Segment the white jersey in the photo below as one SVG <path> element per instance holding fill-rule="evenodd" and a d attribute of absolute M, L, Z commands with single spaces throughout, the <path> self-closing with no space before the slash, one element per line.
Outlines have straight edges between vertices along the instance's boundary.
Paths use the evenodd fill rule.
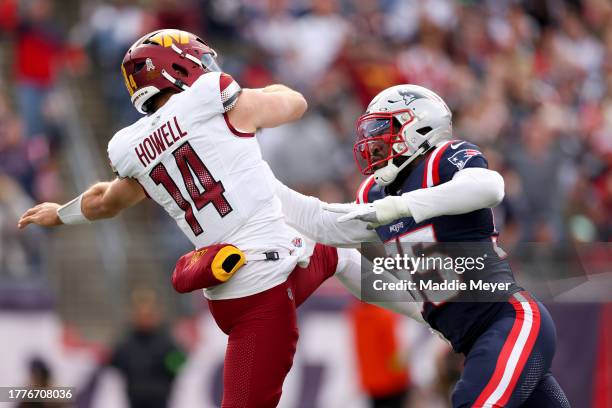
<path fill-rule="evenodd" d="M 118 176 L 134 178 L 141 184 L 147 195 L 163 207 L 197 248 L 219 243 L 231 243 L 250 255 L 276 250 L 282 255 L 280 261 L 250 261 L 227 282 L 204 291 L 206 298 L 221 299 L 242 297 L 261 292 L 284 282 L 304 252 L 300 247 L 302 240 L 293 229 L 286 225 L 267 163 L 263 161 L 258 143 L 253 134 L 247 134 L 234 129 L 227 119 L 226 112 L 233 107 L 241 90 L 229 75 L 214 71 L 203 75 L 188 89 L 171 97 L 158 111 L 117 132 L 108 144 L 110 162 Z"/>

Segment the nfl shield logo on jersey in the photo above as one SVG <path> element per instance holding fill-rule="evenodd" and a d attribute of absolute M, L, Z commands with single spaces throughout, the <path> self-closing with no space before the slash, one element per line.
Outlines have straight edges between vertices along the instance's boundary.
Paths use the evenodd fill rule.
<path fill-rule="evenodd" d="M 460 170 L 464 168 L 465 164 L 473 157 L 481 154 L 481 152 L 475 149 L 464 149 L 457 152 L 447 159 Z"/>
<path fill-rule="evenodd" d="M 292 245 L 297 248 L 301 248 L 303 244 L 302 241 L 302 239 L 298 237 L 297 237 L 292 240 Z"/>

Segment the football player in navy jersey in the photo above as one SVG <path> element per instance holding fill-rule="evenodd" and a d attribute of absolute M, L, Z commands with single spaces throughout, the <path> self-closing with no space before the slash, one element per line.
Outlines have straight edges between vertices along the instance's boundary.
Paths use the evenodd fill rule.
<path fill-rule="evenodd" d="M 357 140 L 354 151 L 360 170 L 368 176 L 358 189 L 356 204 L 326 204 L 313 197 L 306 197 L 277 182 L 277 192 L 283 204 L 283 213 L 288 223 L 318 242 L 336 246 L 354 246 L 364 242 L 383 242 L 388 255 L 394 255 L 415 243 L 437 243 L 443 247 L 475 245 L 486 260 L 484 270 L 466 272 L 464 279 L 483 281 L 500 289 L 476 300 L 460 293 L 442 299 L 429 296 L 421 292 L 414 295 L 422 304 L 422 315 L 431 328 L 441 333 L 452 345 L 455 351 L 465 355 L 464 371 L 452 394 L 453 407 L 569 407 L 569 402 L 550 371 L 556 343 L 554 323 L 545 307 L 516 284 L 510 267 L 496 244 L 497 234 L 491 208 L 500 203 L 504 195 L 503 178 L 490 168 L 479 147 L 464 140 L 454 139 L 452 133 L 452 114 L 445 102 L 434 92 L 416 85 L 399 85 L 384 90 L 374 98 L 357 123 Z"/>

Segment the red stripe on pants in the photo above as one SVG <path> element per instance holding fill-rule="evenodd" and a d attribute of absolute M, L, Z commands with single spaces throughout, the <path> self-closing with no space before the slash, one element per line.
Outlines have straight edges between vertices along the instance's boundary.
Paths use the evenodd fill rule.
<path fill-rule="evenodd" d="M 524 347 L 521 353 L 510 382 L 502 396 L 498 402 L 498 406 L 505 406 L 514 391 L 518 380 L 532 351 L 540 330 L 540 312 L 537 303 L 533 300 L 528 292 L 522 291 L 524 292 L 520 292 L 528 302 L 531 308 L 532 314 L 532 326 Z"/>
<path fill-rule="evenodd" d="M 512 393 L 525 364 L 531 353 L 539 332 L 540 322 L 539 308 L 526 291 L 520 292 L 527 302 L 519 302 L 514 294 L 509 300 L 515 309 L 516 315 L 514 324 L 503 346 L 498 358 L 494 372 L 489 381 L 472 407 L 484 407 L 484 405 L 500 384 L 507 368 L 510 356 L 516 344 L 525 321 L 525 312 L 523 303 L 528 303 L 531 309 L 532 321 L 530 330 L 526 341 L 519 353 L 519 357 L 517 362 L 513 369 L 511 377 L 509 382 L 498 399 L 493 402 L 493 407 L 503 407 Z M 492 405 L 487 404 L 488 407 Z"/>
<path fill-rule="evenodd" d="M 241 298 L 209 301 L 210 310 L 218 325 L 229 336 L 225 359 L 223 379 L 224 387 L 222 408 L 264 408 L 275 407 L 280 400 L 283 381 L 291 368 L 298 338 L 296 310 L 324 281 L 335 273 L 338 257 L 336 248 L 316 244 L 309 266 L 305 268 L 296 267 L 285 282 L 261 293 Z"/>

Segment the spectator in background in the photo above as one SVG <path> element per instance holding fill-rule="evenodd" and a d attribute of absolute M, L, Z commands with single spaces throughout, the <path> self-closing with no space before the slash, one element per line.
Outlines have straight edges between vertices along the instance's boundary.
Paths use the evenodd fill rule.
<path fill-rule="evenodd" d="M 277 72 L 283 70 L 283 65 L 286 61 L 292 55 L 291 32 L 289 28 L 295 26 L 295 18 L 288 8 L 287 0 L 267 0 L 264 9 L 258 13 L 255 11 L 252 12 L 257 15 L 247 29 L 245 34 L 253 38 L 259 49 L 271 57 L 272 63 L 272 68 Z"/>
<path fill-rule="evenodd" d="M 563 2 L 525 6 L 509 1 L 464 4 L 449 0 L 435 0 L 424 5 L 415 1 L 358 1 L 349 3 L 309 1 L 270 0 L 241 3 L 254 14 L 250 28 L 242 31 L 244 41 L 255 41 L 264 52 L 254 48 L 236 67 L 236 72 L 244 75 L 242 82 L 259 86 L 282 79 L 298 85 L 308 97 L 310 105 L 309 115 L 301 126 L 290 126 L 272 130 L 288 137 L 261 139 L 264 155 L 289 183 L 317 195 L 321 193 L 320 180 L 331 181 L 350 200 L 359 181 L 349 170 L 354 168 L 350 159 L 354 130 L 355 106 L 362 109 L 380 89 L 402 82 L 418 83 L 438 91 L 452 105 L 456 134 L 471 140 L 501 157 L 497 164 L 512 190 L 508 195 L 498 227 L 503 227 L 502 240 L 524 240 L 563 241 L 572 233 L 567 224 L 572 217 L 568 209 L 579 209 L 566 201 L 568 194 L 584 193 L 591 197 L 601 197 L 602 175 L 610 165 L 612 117 L 610 90 L 612 86 L 612 29 L 601 22 L 606 20 L 597 14 L 612 16 L 612 7 L 598 0 L 584 1 L 580 7 Z M 582 234 L 582 238 L 600 239 L 607 226 L 597 214 L 605 213 L 603 201 L 594 200 L 591 207 L 584 211 L 595 234 Z M 581 59 L 572 58 L 569 49 L 577 49 Z M 311 6 L 307 13 L 300 12 L 302 6 Z M 577 181 L 585 178 L 587 183 L 579 187 Z M 578 218 L 575 225 L 587 225 Z M 317 159 L 318 166 L 309 165 Z"/>
<path fill-rule="evenodd" d="M 445 94 L 448 92 L 449 84 L 453 79 L 451 74 L 452 64 L 444 49 L 446 39 L 445 32 L 432 23 L 427 20 L 423 20 L 419 34 L 419 44 L 406 49 L 398 55 L 398 66 L 403 77 L 403 82 L 410 83 L 414 83 L 431 89 L 435 89 L 440 92 Z"/>
<path fill-rule="evenodd" d="M 244 67 L 241 73 L 242 85 L 247 88 L 262 88 L 274 82 L 273 74 L 269 68 L 267 57 L 268 57 L 267 53 L 262 49 L 257 46 L 254 46 L 247 51 L 246 59 L 247 57 L 247 63 Z"/>
<path fill-rule="evenodd" d="M 558 53 L 565 63 L 582 72 L 586 75 L 594 74 L 596 70 L 600 67 L 603 54 L 603 50 L 600 41 L 597 41 L 585 28 L 583 22 L 575 12 L 572 10 L 565 14 L 561 21 L 561 31 L 556 35 L 555 44 Z"/>
<path fill-rule="evenodd" d="M 328 121 L 316 114 L 311 114 L 306 116 L 298 122 L 292 123 L 281 128 L 265 129 L 260 140 L 263 148 L 267 151 L 264 156 L 279 176 L 280 180 L 293 185 L 308 183 L 318 184 L 334 178 L 338 172 L 330 152 L 337 151 L 338 142 L 334 134 L 334 130 Z"/>
<path fill-rule="evenodd" d="M 63 41 L 58 28 L 54 21 L 54 8 L 51 0 L 30 0 L 23 3 L 22 15 L 17 25 L 17 33 L 15 49 L 15 68 L 17 100 L 24 124 L 24 134 L 26 138 L 31 138 L 44 136 L 46 128 L 43 112 L 47 96 L 55 84 L 57 62 L 63 48 Z"/>
<path fill-rule="evenodd" d="M 199 36 L 202 31 L 202 24 L 198 8 L 194 0 L 154 0 L 152 5 L 153 13 L 152 29 L 160 29 L 175 28 L 194 33 Z"/>
<path fill-rule="evenodd" d="M 32 196 L 34 195 L 34 186 L 35 170 L 29 160 L 27 153 L 27 144 L 23 137 L 23 125 L 19 118 L 11 112 L 4 98 L 0 95 L 0 171 L 7 174 L 16 179 L 23 188 Z"/>
<path fill-rule="evenodd" d="M 49 136 L 30 139 L 25 138 L 22 121 L 8 107 L 3 95 L 0 93 L 0 173 L 5 173 L 18 182 L 28 195 L 36 199 L 45 201 L 55 198 L 61 194 L 61 187 L 53 159 L 52 150 L 54 137 Z M 49 135 L 54 134 L 49 131 Z"/>
<path fill-rule="evenodd" d="M 17 0 L 0 0 L 0 32 L 12 32 L 16 29 L 18 22 L 18 5 Z"/>
<path fill-rule="evenodd" d="M 35 389 L 41 389 L 56 386 L 53 382 L 51 369 L 43 358 L 35 357 L 29 361 L 29 382 L 28 387 Z M 22 402 L 18 403 L 17 408 L 49 408 L 54 407 L 61 408 L 67 406 L 63 402 Z"/>
<path fill-rule="evenodd" d="M 23 235 L 18 233 L 16 223 L 23 211 L 31 206 L 33 202 L 29 196 L 23 191 L 15 180 L 0 170 L 0 274 L 4 284 L 7 280 L 20 279 L 30 276 L 39 271 L 39 256 L 36 238 L 40 238 L 38 233 Z"/>
<path fill-rule="evenodd" d="M 612 242 L 612 217 L 609 216 L 612 214 L 612 166 L 609 166 L 607 170 L 597 179 L 596 183 L 597 201 L 600 204 L 593 206 L 592 218 L 596 224 L 597 231 L 602 240 L 606 242 Z"/>
<path fill-rule="evenodd" d="M 185 356 L 171 336 L 167 327 L 162 324 L 162 318 L 156 294 L 148 289 L 136 289 L 131 296 L 131 325 L 126 334 L 125 338 L 116 346 L 111 359 L 110 364 L 119 370 L 125 379 L 127 386 L 127 394 L 131 408 L 163 408 L 167 406 L 174 379 L 185 360 Z"/>
<path fill-rule="evenodd" d="M 387 310 L 362 302 L 358 302 L 350 310 L 350 316 L 353 324 L 356 355 L 362 389 L 369 396 L 371 408 L 403 408 L 408 397 L 410 387 L 407 364 L 401 350 L 397 337 L 399 316 Z"/>
<path fill-rule="evenodd" d="M 280 78 L 286 78 L 288 83 L 300 89 L 308 89 L 318 85 L 318 82 L 335 61 L 344 46 L 349 30 L 346 18 L 340 13 L 338 0 L 312 0 L 310 12 L 287 26 L 285 34 L 290 42 L 287 52 L 279 63 L 281 67 L 279 71 Z"/>
<path fill-rule="evenodd" d="M 360 31 L 354 31 L 342 54 L 337 67 L 350 81 L 347 87 L 357 96 L 361 108 L 365 107 L 380 90 L 405 81 L 398 68 L 393 50 L 387 46 L 378 39 Z"/>
<path fill-rule="evenodd" d="M 25 138 L 23 121 L 9 106 L 4 94 L 0 91 L 0 276 L 0 298 L 3 307 L 47 303 L 49 286 L 43 269 L 44 239 L 41 231 L 32 231 L 25 235 L 18 233 L 15 224 L 24 209 L 32 206 L 32 197 L 44 200 L 61 194 L 52 166 L 49 148 L 50 142 L 47 137 Z M 45 193 L 52 189 L 52 194 Z"/>
<path fill-rule="evenodd" d="M 523 123 L 523 139 L 518 145 L 512 160 L 521 180 L 523 191 L 528 201 L 526 212 L 519 216 L 526 221 L 522 239 L 527 242 L 532 241 L 554 242 L 558 240 L 562 232 L 559 228 L 561 212 L 560 203 L 563 203 L 560 182 L 559 168 L 562 164 L 562 157 L 555 141 L 555 136 L 552 130 L 543 123 L 541 119 L 535 117 Z"/>
<path fill-rule="evenodd" d="M 117 119 L 119 127 L 137 120 L 140 116 L 133 108 L 129 99 L 125 94 L 122 75 L 119 68 L 126 51 L 141 35 L 148 31 L 149 26 L 153 24 L 154 19 L 145 13 L 135 0 L 113 0 L 109 2 L 97 4 L 91 14 L 88 25 L 91 31 L 88 47 L 92 52 L 94 63 L 101 77 L 101 91 L 104 97 L 113 117 Z"/>

